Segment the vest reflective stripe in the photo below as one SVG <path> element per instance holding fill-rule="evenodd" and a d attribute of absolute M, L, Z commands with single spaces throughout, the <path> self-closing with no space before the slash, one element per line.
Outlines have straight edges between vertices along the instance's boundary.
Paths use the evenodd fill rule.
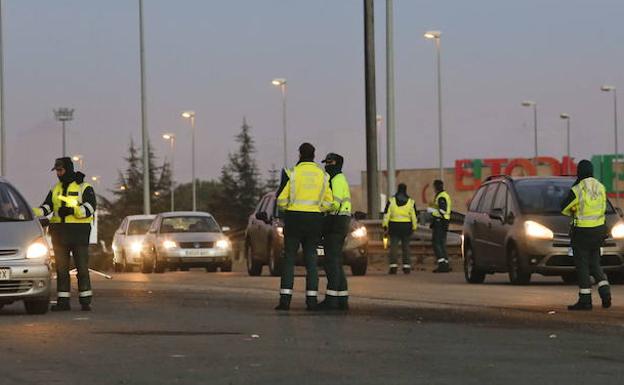
<path fill-rule="evenodd" d="M 593 178 L 587 178 L 582 180 L 576 185 L 571 188 L 578 201 L 578 208 L 575 212 L 574 219 L 574 225 L 577 227 L 597 227 L 605 224 L 606 198 L 606 192 L 604 186 L 597 180 Z"/>
<path fill-rule="evenodd" d="M 80 184 L 73 182 L 67 187 L 66 195 L 63 195 L 63 188 L 62 183 L 58 182 L 52 190 L 53 215 L 50 221 L 52 223 L 92 223 L 93 219 L 93 208 L 90 204 L 82 202 L 84 191 L 91 186 L 87 183 Z M 58 214 L 59 209 L 63 206 L 63 201 L 61 197 L 65 199 L 70 198 L 75 200 L 74 215 L 66 216 L 64 222 Z M 91 215 L 87 216 L 85 209 L 85 204 L 88 204 L 87 208 L 91 209 Z M 65 206 L 73 206 L 65 204 Z"/>
<path fill-rule="evenodd" d="M 332 200 L 325 201 L 331 197 L 329 189 L 329 176 L 316 164 L 312 162 L 302 162 L 293 169 L 287 172 L 289 176 L 289 181 L 288 198 L 285 195 L 283 190 L 277 200 L 278 205 L 285 208 L 290 211 L 315 212 L 327 211 L 331 208 Z"/>
<path fill-rule="evenodd" d="M 452 204 L 450 196 L 446 191 L 442 191 L 435 196 L 433 206 L 436 210 L 431 214 L 435 217 L 441 217 L 450 221 L 452 208 Z M 444 198 L 446 200 L 447 206 L 446 210 L 442 210 L 439 208 L 438 201 L 440 198 Z"/>

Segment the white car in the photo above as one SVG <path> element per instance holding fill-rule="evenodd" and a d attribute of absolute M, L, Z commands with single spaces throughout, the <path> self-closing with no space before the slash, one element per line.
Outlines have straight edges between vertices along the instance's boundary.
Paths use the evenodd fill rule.
<path fill-rule="evenodd" d="M 134 266 L 140 266 L 142 263 L 142 254 L 143 242 L 147 232 L 156 215 L 132 215 L 124 218 L 120 226 L 115 233 L 112 244 L 113 254 L 113 263 L 115 272 L 131 272 Z"/>

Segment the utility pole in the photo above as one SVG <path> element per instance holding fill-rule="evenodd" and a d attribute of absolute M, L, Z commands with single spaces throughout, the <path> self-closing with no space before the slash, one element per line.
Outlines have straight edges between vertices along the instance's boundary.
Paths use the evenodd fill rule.
<path fill-rule="evenodd" d="M 143 8 L 143 1 L 139 0 L 139 27 L 140 49 L 140 83 L 141 105 L 141 121 L 142 143 L 143 175 L 143 200 L 144 214 L 149 215 L 151 210 L 150 205 L 151 194 L 150 193 L 150 181 L 149 158 L 149 137 L 147 123 L 147 116 L 145 94 L 145 69 L 144 46 Z"/>
<path fill-rule="evenodd" d="M 377 138 L 376 105 L 375 70 L 374 33 L 374 0 L 364 0 L 364 31 L 365 53 L 365 93 L 366 127 L 366 146 L 367 168 L 367 194 L 368 200 L 367 205 L 369 217 L 373 219 L 378 219 L 380 212 L 380 200 L 378 180 Z"/>
<path fill-rule="evenodd" d="M 386 88 L 387 86 L 386 95 L 386 131 L 387 137 L 386 141 L 387 149 L 387 199 L 394 195 L 396 186 L 395 174 L 396 170 L 395 123 L 394 76 L 394 59 L 393 24 L 393 0 L 386 0 Z"/>
<path fill-rule="evenodd" d="M 3 47 L 3 36 L 2 32 L 3 26 L 3 12 L 2 8 L 3 4 L 2 0 L 0 0 L 0 176 L 6 176 L 7 169 L 6 162 L 6 143 L 4 99 L 4 70 Z"/>

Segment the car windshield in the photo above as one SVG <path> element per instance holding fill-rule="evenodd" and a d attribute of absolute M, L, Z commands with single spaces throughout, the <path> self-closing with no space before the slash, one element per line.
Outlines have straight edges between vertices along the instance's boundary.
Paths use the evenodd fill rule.
<path fill-rule="evenodd" d="M 130 235 L 139 235 L 146 234 L 152 222 L 152 219 L 139 219 L 135 220 L 131 220 L 128 226 L 128 229 L 127 234 Z"/>
<path fill-rule="evenodd" d="M 529 214 L 561 214 L 561 205 L 563 201 L 567 196 L 574 182 L 574 179 L 538 179 L 534 180 L 528 179 L 523 180 L 518 180 L 514 182 L 515 187 L 522 212 Z M 614 213 L 614 209 L 608 201 L 607 210 L 607 214 Z"/>
<path fill-rule="evenodd" d="M 160 229 L 160 233 L 189 233 L 212 232 L 220 232 L 220 228 L 216 222 L 212 217 L 200 216 L 181 216 L 177 217 L 169 217 L 163 218 Z"/>
<path fill-rule="evenodd" d="M 0 183 L 0 222 L 19 221 L 27 221 L 32 219 L 31 211 L 18 193 L 11 186 L 6 183 Z"/>

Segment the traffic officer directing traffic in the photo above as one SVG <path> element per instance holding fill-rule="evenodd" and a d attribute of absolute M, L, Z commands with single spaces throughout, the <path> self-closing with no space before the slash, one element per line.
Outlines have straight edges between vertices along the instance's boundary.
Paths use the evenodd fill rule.
<path fill-rule="evenodd" d="M 611 304 L 611 296 L 610 287 L 600 264 L 600 248 L 603 242 L 607 237 L 607 228 L 605 224 L 605 215 L 607 204 L 605 188 L 597 179 L 593 178 L 593 164 L 587 160 L 582 160 L 577 166 L 577 180 L 573 185 L 567 197 L 562 204 L 562 214 L 573 217 L 571 229 L 571 243 L 579 284 L 579 297 L 576 304 L 568 306 L 568 310 L 592 310 L 591 286 L 590 275 L 594 277 L 602 302 L 602 308 L 609 308 Z"/>
<path fill-rule="evenodd" d="M 431 225 L 432 233 L 432 245 L 437 261 L 438 267 L 432 271 L 435 273 L 446 273 L 451 271 L 446 247 L 447 239 L 447 234 L 451 217 L 452 203 L 450 196 L 444 189 L 443 181 L 439 180 L 435 180 L 433 184 L 435 192 L 435 197 L 433 203 L 428 210 L 433 216 Z"/>
<path fill-rule="evenodd" d="M 384 212 L 382 226 L 385 232 L 389 233 L 391 246 L 390 253 L 389 274 L 396 274 L 398 267 L 398 249 L 399 243 L 401 243 L 403 255 L 403 272 L 408 275 L 412 269 L 409 249 L 410 239 L 412 234 L 417 228 L 417 223 L 415 202 L 407 195 L 407 186 L 402 183 L 398 185 L 397 192 L 387 203 Z"/>
<path fill-rule="evenodd" d="M 323 161 L 325 165 L 325 171 L 330 175 L 330 186 L 333 196 L 333 204 L 332 209 L 324 219 L 323 234 L 325 258 L 325 268 L 327 279 L 327 286 L 325 300 L 319 304 L 320 309 L 331 310 L 348 310 L 348 293 L 347 282 L 343 267 L 343 248 L 346 237 L 350 229 L 351 219 L 351 198 L 349 184 L 342 170 L 344 159 L 341 155 L 334 153 L 328 153 Z"/>
<path fill-rule="evenodd" d="M 329 186 L 329 176 L 319 165 L 314 162 L 315 148 L 309 143 L 303 143 L 299 148 L 299 162 L 293 169 L 286 172 L 287 180 L 278 192 L 277 204 L 280 209 L 284 210 L 284 257 L 282 261 L 282 271 L 280 289 L 280 300 L 276 310 L 289 310 L 291 300 L 293 292 L 294 276 L 294 260 L 301 244 L 306 268 L 306 304 L 308 310 L 318 310 L 317 298 L 318 292 L 317 249 L 321 240 L 323 221 L 322 213 L 331 210 L 333 203 L 332 191 Z"/>
<path fill-rule="evenodd" d="M 94 190 L 89 184 L 84 182 L 85 175 L 80 172 L 75 172 L 73 164 L 69 157 L 57 158 L 52 169 L 56 173 L 59 181 L 47 195 L 42 205 L 32 210 L 36 216 L 47 216 L 52 214 L 50 222 L 50 232 L 55 258 L 57 277 L 57 304 L 51 307 L 51 311 L 65 311 L 70 310 L 70 277 L 69 273 L 70 255 L 72 256 L 78 272 L 79 301 L 83 311 L 90 311 L 92 295 L 88 264 L 89 256 L 88 249 L 91 226 L 96 208 L 96 198 Z"/>

